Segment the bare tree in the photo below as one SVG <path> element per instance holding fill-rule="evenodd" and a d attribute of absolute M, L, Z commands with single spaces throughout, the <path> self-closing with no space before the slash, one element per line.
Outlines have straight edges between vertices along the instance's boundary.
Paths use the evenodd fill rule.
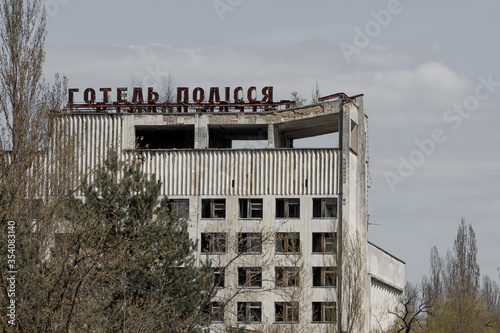
<path fill-rule="evenodd" d="M 295 107 L 299 107 L 304 105 L 306 101 L 306 99 L 302 97 L 295 91 L 294 91 L 292 92 L 291 93 L 292 101 L 295 102 Z"/>
<path fill-rule="evenodd" d="M 364 265 L 361 246 L 362 246 L 358 233 L 351 237 L 347 229 L 344 233 L 344 238 L 342 242 L 342 255 L 343 259 L 341 270 L 341 284 L 342 282 L 341 301 L 342 311 L 345 318 L 341 318 L 343 332 L 350 333 L 359 332 L 363 330 L 366 315 L 363 307 L 365 300 L 366 277 L 363 273 L 363 269 Z"/>
<path fill-rule="evenodd" d="M 312 91 L 311 98 L 311 102 L 312 104 L 316 104 L 319 103 L 319 99 L 321 96 L 318 79 L 316 79 L 316 81 L 314 89 Z"/>
<path fill-rule="evenodd" d="M 395 324 L 397 333 L 402 332 L 408 333 L 422 328 L 425 321 L 425 316 L 429 311 L 433 305 L 433 299 L 429 298 L 428 294 L 425 293 L 425 286 L 429 283 L 424 279 L 420 288 L 419 287 L 408 282 L 406 284 L 404 293 L 401 297 L 395 309 L 388 311 L 396 317 L 396 322 Z"/>

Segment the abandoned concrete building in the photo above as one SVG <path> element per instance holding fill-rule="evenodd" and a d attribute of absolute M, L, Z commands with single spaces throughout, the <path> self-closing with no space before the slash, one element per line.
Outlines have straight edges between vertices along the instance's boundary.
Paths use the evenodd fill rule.
<path fill-rule="evenodd" d="M 198 243 L 198 261 L 211 259 L 218 291 L 209 310 L 212 315 L 211 332 L 220 332 L 229 327 L 241 327 L 258 332 L 289 331 L 292 324 L 296 332 L 332 332 L 341 326 L 343 331 L 356 320 L 360 332 L 378 332 L 388 327 L 395 319 L 387 311 L 396 305 L 405 283 L 405 263 L 368 241 L 367 232 L 367 117 L 364 113 L 362 95 L 349 97 L 344 94 L 336 94 L 321 99 L 318 104 L 298 107 L 286 103 L 269 106 L 250 100 L 249 106 L 208 105 L 202 108 L 176 106 L 160 110 L 124 108 L 112 112 L 97 108 L 90 110 L 73 108 L 65 115 L 71 125 L 72 136 L 82 147 L 78 168 L 83 171 L 95 167 L 110 145 L 117 148 L 123 159 L 141 158 L 144 171 L 155 174 L 162 181 L 162 195 L 168 196 L 182 217 L 188 220 L 190 237 Z M 331 133 L 339 139 L 330 148 L 294 148 L 294 141 Z M 250 148 L 238 148 L 236 143 L 249 142 Z"/>

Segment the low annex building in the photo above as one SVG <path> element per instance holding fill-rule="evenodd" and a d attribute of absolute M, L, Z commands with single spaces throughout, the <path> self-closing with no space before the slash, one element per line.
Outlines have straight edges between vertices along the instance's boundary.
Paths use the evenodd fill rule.
<path fill-rule="evenodd" d="M 405 280 L 405 263 L 367 241 L 367 117 L 364 112 L 362 95 L 349 97 L 342 93 L 321 98 L 318 104 L 295 108 L 291 101 L 274 102 L 272 86 L 261 90 L 237 88 L 212 89 L 179 90 L 177 103 L 159 105 L 154 91 L 133 90 L 131 102 L 126 102 L 124 88 L 117 89 L 115 102 L 110 101 L 115 92 L 102 87 L 103 103 L 96 103 L 96 89 L 86 89 L 80 97 L 77 89 L 70 90 L 69 112 L 63 116 L 81 151 L 78 168 L 81 173 L 93 168 L 102 160 L 110 146 L 117 149 L 122 159 L 136 158 L 142 160 L 143 171 L 155 174 L 162 183 L 162 195 L 167 196 L 182 217 L 188 220 L 190 237 L 198 242 L 198 261 L 211 260 L 218 291 L 209 310 L 213 320 L 209 330 L 218 333 L 229 327 L 241 327 L 251 331 L 269 332 L 281 328 L 285 331 L 292 325 L 300 332 L 330 332 L 339 326 L 344 330 L 357 319 L 360 332 L 377 332 L 388 327 L 395 320 L 388 313 L 389 308 L 394 308 L 403 292 Z M 330 133 L 338 133 L 338 148 L 294 148 L 294 140 Z M 249 141 L 252 148 L 235 148 L 234 141 Z M 76 104 L 75 99 L 83 97 L 84 103 Z"/>

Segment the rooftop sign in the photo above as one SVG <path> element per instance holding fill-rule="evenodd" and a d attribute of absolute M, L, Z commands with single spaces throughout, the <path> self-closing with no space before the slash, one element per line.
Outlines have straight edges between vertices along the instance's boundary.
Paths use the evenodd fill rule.
<path fill-rule="evenodd" d="M 70 111 L 88 111 L 105 112 L 109 111 L 124 112 L 161 112 L 165 113 L 176 112 L 194 112 L 203 111 L 207 112 L 264 111 L 282 106 L 288 107 L 296 103 L 288 100 L 282 100 L 278 102 L 273 102 L 273 87 L 267 86 L 259 91 L 253 86 L 247 89 L 240 87 L 233 88 L 227 87 L 221 89 L 217 87 L 212 87 L 208 90 L 198 87 L 190 91 L 189 87 L 177 87 L 177 102 L 170 101 L 166 102 L 162 101 L 159 94 L 151 86 L 145 91 L 140 87 L 135 87 L 130 91 L 126 88 L 101 88 L 97 89 L 89 88 L 85 89 L 82 94 L 78 88 L 72 88 L 68 90 L 68 107 Z M 75 98 L 83 98 L 83 103 L 76 103 Z"/>

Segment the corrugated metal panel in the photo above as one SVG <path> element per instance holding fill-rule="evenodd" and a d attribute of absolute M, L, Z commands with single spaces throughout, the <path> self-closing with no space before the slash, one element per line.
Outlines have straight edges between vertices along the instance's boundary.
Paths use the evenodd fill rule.
<path fill-rule="evenodd" d="M 338 161 L 339 151 L 335 149 L 268 149 L 246 150 L 202 150 L 137 151 L 124 153 L 125 158 L 140 158 L 143 162 L 144 172 L 156 174 L 157 178 L 163 182 L 162 195 L 190 196 L 195 195 L 281 195 L 285 196 L 306 194 L 313 195 L 319 195 L 338 194 Z"/>
<path fill-rule="evenodd" d="M 114 115 L 98 115 L 80 114 L 63 117 L 64 126 L 68 128 L 68 132 L 77 152 L 77 160 L 75 174 L 82 177 L 90 173 L 96 166 L 100 165 L 110 150 L 115 148 L 121 152 L 122 124 L 122 117 L 118 117 Z M 83 178 L 79 178 L 79 183 L 82 179 Z"/>

